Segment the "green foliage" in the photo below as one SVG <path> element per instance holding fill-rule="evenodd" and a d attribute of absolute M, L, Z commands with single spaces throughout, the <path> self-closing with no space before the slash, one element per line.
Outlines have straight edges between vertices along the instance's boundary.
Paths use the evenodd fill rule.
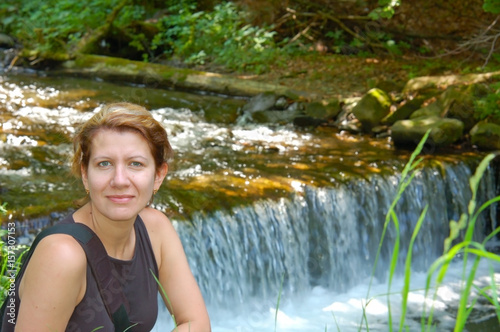
<path fill-rule="evenodd" d="M 0 31 L 14 37 L 29 50 L 35 50 L 41 58 L 47 55 L 70 52 L 82 39 L 103 27 L 115 8 L 122 8 L 112 23 L 112 35 L 102 40 L 98 47 L 84 50 L 90 52 L 128 56 L 133 59 L 142 58 L 146 61 L 154 61 L 161 57 L 176 60 L 195 65 L 213 64 L 223 66 L 230 70 L 247 71 L 259 73 L 268 70 L 270 64 L 286 60 L 288 55 L 297 54 L 301 51 L 308 50 L 312 39 L 300 38 L 290 45 L 282 24 L 280 29 L 282 36 L 277 36 L 273 26 L 249 26 L 250 13 L 242 11 L 234 2 L 218 1 L 213 9 L 206 2 L 194 0 L 139 1 L 135 0 L 92 0 L 86 1 L 64 0 L 5 0 L 0 3 Z M 313 36 L 328 39 L 329 49 L 336 53 L 365 55 L 369 52 L 384 49 L 391 54 L 399 56 L 411 48 L 410 44 L 379 28 L 376 22 L 364 31 L 351 32 L 341 26 L 330 27 L 331 31 L 324 32 L 324 36 Z M 391 19 L 402 0 L 378 0 L 377 7 L 367 15 L 373 20 Z M 484 0 L 483 10 L 493 13 L 500 13 L 500 0 Z M 111 45 L 107 42 L 118 35 L 116 43 Z M 297 29 L 299 20 L 288 23 Z M 420 53 L 428 53 L 429 49 L 421 46 Z M 492 54 L 492 58 L 498 58 L 498 54 Z M 292 28 L 293 36 L 298 36 Z"/>
<path fill-rule="evenodd" d="M 331 39 L 331 45 L 330 47 L 334 53 L 340 53 L 344 50 L 343 49 L 348 43 L 346 39 L 346 35 L 345 31 L 340 29 L 336 29 L 335 31 L 328 31 L 325 35 L 326 38 Z"/>
<path fill-rule="evenodd" d="M 403 41 L 398 43 L 391 39 L 390 39 L 385 42 L 385 46 L 389 53 L 400 56 L 401 55 L 403 55 L 404 50 L 410 49 L 410 45 L 407 43 Z"/>
<path fill-rule="evenodd" d="M 379 0 L 378 3 L 378 7 L 371 11 L 368 15 L 371 19 L 375 20 L 384 19 L 388 19 L 392 18 L 395 12 L 395 8 L 400 5 L 401 1 L 399 0 Z"/>
<path fill-rule="evenodd" d="M 485 97 L 475 100 L 474 104 L 475 106 L 474 111 L 474 115 L 477 120 L 481 120 L 490 119 L 496 122 L 500 122 L 500 82 L 498 82 L 490 85 L 491 92 L 486 95 Z"/>
<path fill-rule="evenodd" d="M 246 24 L 247 14 L 240 10 L 233 2 L 223 2 L 215 6 L 214 11 L 197 11 L 198 1 L 190 0 L 175 1 L 168 0 L 159 8 L 158 2 L 129 0 L 94 0 L 86 1 L 64 0 L 48 0 L 41 3 L 37 0 L 6 0 L 0 4 L 0 31 L 16 38 L 28 49 L 36 51 L 41 56 L 60 53 L 68 53 L 87 35 L 91 34 L 104 26 L 111 13 L 122 4 L 126 3 L 112 23 L 114 31 L 124 35 L 130 47 L 142 53 L 143 60 L 151 60 L 161 55 L 182 60 L 186 63 L 198 65 L 209 63 L 220 65 L 232 70 L 242 70 L 258 72 L 266 70 L 279 54 L 285 55 L 292 50 L 289 46 L 282 50 L 274 41 L 275 32 L 269 27 L 257 27 Z M 159 34 L 147 36 L 143 31 L 134 28 L 134 22 L 143 22 L 152 17 L 159 18 L 157 26 Z M 104 39 L 104 47 L 109 46 Z"/>
<path fill-rule="evenodd" d="M 500 0 L 484 0 L 483 9 L 486 13 L 487 12 L 495 14 L 499 14 L 500 12 Z"/>
<path fill-rule="evenodd" d="M 225 2 L 215 6 L 213 11 L 209 12 L 201 11 L 196 12 L 194 4 L 182 3 L 172 6 L 169 10 L 172 14 L 164 17 L 160 23 L 161 32 L 154 37 L 152 49 L 162 49 L 165 54 L 177 57 L 189 64 L 203 64 L 210 62 L 221 65 L 234 70 L 249 70 L 259 72 L 266 69 L 269 62 L 274 60 L 279 50 L 273 39 L 274 33 L 271 29 L 252 26 L 245 23 L 246 14 L 241 11 L 232 2 Z"/>
<path fill-rule="evenodd" d="M 0 25 L 3 31 L 22 41 L 24 45 L 42 52 L 64 52 L 78 41 L 87 31 L 99 27 L 105 20 L 107 15 L 119 0 L 95 0 L 87 1 L 61 0 L 47 0 L 42 2 L 31 0 L 8 0 L 0 5 Z"/>

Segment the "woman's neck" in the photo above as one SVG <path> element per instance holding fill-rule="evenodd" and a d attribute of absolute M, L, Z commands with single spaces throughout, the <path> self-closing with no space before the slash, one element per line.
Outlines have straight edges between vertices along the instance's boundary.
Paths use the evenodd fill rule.
<path fill-rule="evenodd" d="M 76 212 L 82 212 L 78 215 L 79 219 L 74 221 L 84 223 L 95 232 L 103 244 L 109 256 L 122 260 L 129 260 L 133 258 L 135 247 L 135 235 L 134 224 L 135 220 L 127 221 L 113 221 L 98 213 L 92 207 L 92 203 L 90 202 Z"/>

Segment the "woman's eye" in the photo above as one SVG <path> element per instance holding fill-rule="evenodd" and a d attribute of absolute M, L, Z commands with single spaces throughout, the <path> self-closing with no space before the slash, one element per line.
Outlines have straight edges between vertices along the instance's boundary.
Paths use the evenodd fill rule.
<path fill-rule="evenodd" d="M 102 161 L 98 163 L 98 166 L 101 167 L 107 167 L 111 165 L 112 164 L 108 161 Z"/>
<path fill-rule="evenodd" d="M 131 166 L 136 167 L 140 167 L 144 165 L 140 162 L 131 162 Z"/>

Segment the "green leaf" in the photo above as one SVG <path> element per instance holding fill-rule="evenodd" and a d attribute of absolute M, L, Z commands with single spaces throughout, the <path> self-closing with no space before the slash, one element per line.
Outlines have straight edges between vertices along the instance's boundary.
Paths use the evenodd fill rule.
<path fill-rule="evenodd" d="M 486 13 L 487 12 L 495 14 L 499 14 L 500 12 L 500 0 L 485 0 L 483 5 L 483 9 Z"/>

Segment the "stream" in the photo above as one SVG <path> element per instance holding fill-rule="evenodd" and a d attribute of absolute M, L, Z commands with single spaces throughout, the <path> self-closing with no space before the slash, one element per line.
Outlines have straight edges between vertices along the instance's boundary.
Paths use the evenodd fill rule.
<path fill-rule="evenodd" d="M 424 291 L 428 268 L 443 253 L 443 241 L 449 234 L 448 223 L 467 211 L 471 195 L 468 181 L 484 154 L 473 151 L 433 151 L 431 147 L 425 147 L 422 165 L 396 205 L 400 231 L 388 226 L 375 266 L 387 210 L 396 196 L 401 173 L 412 152 L 394 149 L 390 140 L 351 135 L 330 128 L 300 129 L 290 126 L 239 124 L 206 121 L 208 112 L 233 113 L 244 105 L 246 99 L 152 88 L 76 78 L 50 77 L 34 72 L 0 76 L 0 203 L 7 202 L 8 214 L 1 221 L 15 221 L 19 243 L 28 243 L 43 228 L 52 224 L 72 209 L 74 200 L 85 196 L 81 183 L 69 174 L 69 160 L 72 151 L 71 140 L 77 125 L 88 119 L 105 102 L 128 101 L 145 105 L 166 128 L 175 153 L 164 185 L 155 198 L 154 206 L 169 215 L 181 238 L 191 266 L 208 306 L 214 332 L 233 331 L 287 332 L 292 331 L 367 331 L 361 319 L 365 313 L 370 331 L 389 331 L 389 310 L 394 328 L 399 328 L 404 261 L 415 225 L 423 209 L 428 205 L 428 211 L 414 245 L 410 292 L 405 320 L 408 331 L 420 331 L 420 320 L 433 305 L 439 331 L 453 331 L 464 263 L 460 257 L 453 262 L 441 287 L 427 296 Z M 498 331 L 498 322 L 490 302 L 479 300 L 466 331 Z M 489 166 L 481 182 L 476 200 L 482 204 L 500 193 L 497 168 Z M 474 240 L 480 242 L 497 226 L 497 208 L 495 204 L 482 213 L 476 223 Z M 475 285 L 482 287 L 494 281 L 500 285 L 500 264 L 483 261 L 477 270 Z M 388 266 L 398 233 L 401 243 L 399 260 L 392 286 L 388 290 Z M 173 323 L 167 312 L 162 310 L 154 332 L 172 329 Z M 487 244 L 492 250 L 500 246 L 493 240 Z M 470 259 L 465 268 L 470 271 Z"/>

